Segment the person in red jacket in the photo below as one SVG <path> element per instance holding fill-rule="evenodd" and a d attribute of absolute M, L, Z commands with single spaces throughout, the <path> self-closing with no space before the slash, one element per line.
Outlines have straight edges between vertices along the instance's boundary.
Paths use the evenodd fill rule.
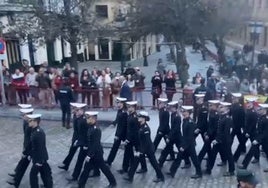
<path fill-rule="evenodd" d="M 28 88 L 26 83 L 24 73 L 20 72 L 20 70 L 18 69 L 16 69 L 14 74 L 12 76 L 12 80 L 11 84 L 15 87 L 16 91 L 18 94 L 20 99 L 20 103 L 22 104 L 26 104 L 27 102 L 27 88 Z"/>
<path fill-rule="evenodd" d="M 73 95 L 75 103 L 78 99 L 78 95 L 79 83 L 78 76 L 73 72 L 71 72 L 69 78 L 69 84 L 73 91 Z"/>
<path fill-rule="evenodd" d="M 54 69 L 54 71 L 52 75 L 52 87 L 54 92 L 55 100 L 55 101 L 57 105 L 59 100 L 58 95 L 58 91 L 62 84 L 62 77 L 60 73 L 57 69 Z"/>

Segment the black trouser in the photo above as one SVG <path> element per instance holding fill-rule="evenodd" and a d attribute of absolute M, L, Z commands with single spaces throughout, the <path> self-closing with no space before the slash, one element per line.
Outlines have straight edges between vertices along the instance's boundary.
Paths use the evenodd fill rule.
<path fill-rule="evenodd" d="M 70 125 L 71 113 L 71 111 L 70 104 L 61 104 L 62 116 L 62 122 L 65 127 L 66 123 L 65 125 L 66 122 L 68 126 Z"/>
<path fill-rule="evenodd" d="M 125 146 L 125 150 L 123 160 L 122 168 L 126 173 L 129 169 L 130 165 L 134 159 L 134 153 L 133 148 L 134 150 L 134 144 L 131 142 L 130 142 Z M 146 161 L 142 161 L 141 163 L 141 167 L 143 170 L 147 170 L 147 168 Z"/>
<path fill-rule="evenodd" d="M 28 156 L 24 156 L 26 157 L 22 157 L 18 163 L 15 169 L 15 174 L 14 181 L 16 186 L 19 186 L 24 175 L 30 163 L 30 159 L 28 159 Z"/>
<path fill-rule="evenodd" d="M 237 153 L 236 155 L 239 157 L 242 152 L 246 152 L 246 140 L 247 140 L 244 134 L 243 135 L 240 129 L 238 130 L 233 130 L 231 133 L 232 141 L 233 141 L 235 136 L 237 136 L 237 138 L 239 142 L 238 148 L 237 149 L 235 153 Z"/>
<path fill-rule="evenodd" d="M 156 173 L 157 178 L 164 179 L 164 176 L 158 164 L 153 151 L 149 152 L 146 153 L 146 154 L 148 158 L 148 159 L 150 162 Z M 136 156 L 135 156 L 133 161 L 132 161 L 130 169 L 128 173 L 129 178 L 132 179 L 133 179 L 135 173 L 138 167 L 139 163 L 141 163 L 145 161 L 144 155 L 140 154 L 142 155 Z"/>
<path fill-rule="evenodd" d="M 170 155 L 171 149 L 173 152 L 173 145 L 175 144 L 179 152 L 180 145 L 178 140 L 176 141 L 171 141 L 168 143 L 167 143 L 165 147 L 162 151 L 158 161 L 159 161 L 159 166 L 162 167 L 164 163 L 165 162 L 168 155 L 169 153 Z M 190 165 L 190 160 L 188 156 L 185 156 L 184 161 L 185 159 L 185 164 Z"/>
<path fill-rule="evenodd" d="M 122 139 L 118 138 L 119 139 L 114 139 L 114 142 L 110 152 L 107 159 L 107 162 L 110 166 L 114 160 L 120 146 Z"/>
<path fill-rule="evenodd" d="M 83 187 L 84 186 L 85 186 L 87 180 L 89 175 L 90 171 L 97 168 L 101 170 L 108 180 L 110 184 L 115 185 L 116 185 L 116 181 L 115 178 L 111 172 L 109 168 L 105 163 L 103 157 L 104 156 L 96 156 L 91 159 L 90 160 L 89 162 L 85 162 L 84 168 L 82 173 L 79 179 L 79 186 Z"/>
<path fill-rule="evenodd" d="M 77 180 L 81 172 L 84 162 L 85 159 L 87 155 L 87 149 L 85 149 L 81 146 L 80 145 L 80 150 L 78 156 L 76 164 L 72 175 L 73 179 L 76 179 Z M 94 173 L 95 175 L 99 175 L 100 173 L 98 168 L 96 168 L 98 167 L 94 168 Z"/>
<path fill-rule="evenodd" d="M 175 160 L 172 164 L 170 168 L 170 173 L 174 176 L 181 163 L 181 160 L 188 156 L 190 156 L 192 162 L 195 167 L 196 171 L 196 174 L 202 175 L 201 168 L 196 152 L 195 147 L 195 145 L 191 145 L 193 146 L 189 146 L 189 148 L 188 148 L 183 152 L 180 151 L 180 149 L 177 155 L 177 158 Z"/>
<path fill-rule="evenodd" d="M 153 143 L 155 148 L 155 152 L 156 151 L 160 142 L 162 138 L 165 140 L 165 134 L 159 131 L 157 131 L 157 134 L 155 138 Z M 174 155 L 173 146 L 172 149 L 169 150 L 170 157 L 173 159 L 175 158 L 175 153 Z"/>
<path fill-rule="evenodd" d="M 247 168 L 253 156 L 255 156 L 258 151 L 259 153 L 259 149 L 260 145 L 259 144 L 255 145 L 252 144 L 252 145 L 245 157 L 242 163 L 242 165 L 246 168 Z"/>
<path fill-rule="evenodd" d="M 211 151 L 211 142 L 212 142 L 209 138 L 208 140 L 204 140 L 204 142 L 203 146 L 200 151 L 198 155 L 198 160 L 199 158 L 200 163 L 202 163 L 202 159 L 203 161 L 205 155 L 208 154 L 208 156 L 210 155 Z"/>
<path fill-rule="evenodd" d="M 233 173 L 235 169 L 233 157 L 231 149 L 231 144 L 229 143 L 217 143 L 217 144 L 213 146 L 211 151 L 211 155 L 209 156 L 208 169 L 210 172 L 213 168 L 216 160 L 217 155 L 220 151 L 224 151 L 224 155 L 226 158 L 228 162 L 229 170 L 229 172 Z"/>
<path fill-rule="evenodd" d="M 69 152 L 65 159 L 64 159 L 63 163 L 67 169 L 68 169 L 71 162 L 78 148 L 79 147 L 75 146 L 72 145 L 69 150 Z"/>
<path fill-rule="evenodd" d="M 53 182 L 51 169 L 48 163 L 46 162 L 41 165 L 43 166 L 38 166 L 34 164 L 33 165 L 30 172 L 30 184 L 31 188 L 39 188 L 38 179 L 38 173 L 40 173 L 44 184 L 46 188 L 52 188 L 53 186 Z"/>

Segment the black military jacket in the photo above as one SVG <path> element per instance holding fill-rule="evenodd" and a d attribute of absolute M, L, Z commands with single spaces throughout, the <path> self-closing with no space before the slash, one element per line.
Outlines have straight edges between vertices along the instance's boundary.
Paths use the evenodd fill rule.
<path fill-rule="evenodd" d="M 101 143 L 101 132 L 100 128 L 95 125 L 94 127 L 91 125 L 87 125 L 91 127 L 88 129 L 87 136 L 88 140 L 87 141 L 89 147 L 88 148 L 87 154 L 90 158 L 97 157 L 102 157 L 103 153 L 103 149 Z"/>
<path fill-rule="evenodd" d="M 257 124 L 258 120 L 258 116 L 257 112 L 253 109 L 248 109 L 250 110 L 246 110 L 245 119 L 245 127 L 244 132 L 250 135 L 250 136 L 255 137 L 256 133 Z"/>
<path fill-rule="evenodd" d="M 41 163 L 39 164 L 45 163 L 48 159 L 48 154 L 46 146 L 46 136 L 43 130 L 38 126 L 36 128 L 32 129 L 31 138 L 31 154 L 32 160 L 34 164 L 37 163 Z"/>
<path fill-rule="evenodd" d="M 127 124 L 128 116 L 127 112 L 122 109 L 119 109 L 117 113 L 116 120 L 113 122 L 117 124 L 117 128 L 115 134 L 119 139 L 124 140 L 126 139 L 127 131 Z"/>
<path fill-rule="evenodd" d="M 149 126 L 146 124 L 144 124 L 144 126 L 143 124 L 139 130 L 139 134 L 138 132 L 139 137 L 139 141 L 140 145 L 139 146 L 139 150 L 140 152 L 145 154 L 148 153 L 154 153 L 154 147 L 153 143 L 151 139 L 151 132 Z"/>
<path fill-rule="evenodd" d="M 208 128 L 207 135 L 209 136 L 210 140 L 214 140 L 216 138 L 218 125 L 219 119 L 219 115 L 217 111 L 211 111 L 209 112 L 208 123 Z"/>
<path fill-rule="evenodd" d="M 182 146 L 184 149 L 185 150 L 189 148 L 190 147 L 195 147 L 195 136 L 194 132 L 195 128 L 195 124 L 192 119 L 188 118 L 184 119 L 183 118 L 182 129 Z"/>
<path fill-rule="evenodd" d="M 232 124 L 232 120 L 229 115 L 225 114 L 226 115 L 220 115 L 218 123 L 217 131 L 216 140 L 218 143 L 226 144 L 230 144 L 232 143 L 232 139 L 230 131 L 231 131 Z"/>
<path fill-rule="evenodd" d="M 68 86 L 62 86 L 59 90 L 58 92 L 59 98 L 61 104 L 70 104 L 70 102 L 72 102 L 74 100 L 72 91 L 70 87 Z"/>
<path fill-rule="evenodd" d="M 268 144 L 268 116 L 266 115 L 262 115 L 264 116 L 259 117 L 257 125 L 257 130 L 256 139 L 259 143 L 264 144 Z"/>
<path fill-rule="evenodd" d="M 197 121 L 197 128 L 200 129 L 202 135 L 203 134 L 206 132 L 207 132 L 208 126 L 208 111 L 207 107 L 206 107 L 202 105 L 200 109 L 198 110 Z"/>
<path fill-rule="evenodd" d="M 168 135 L 168 139 L 171 141 L 180 141 L 181 139 L 181 131 L 180 133 L 181 127 L 181 119 L 180 115 L 176 112 L 172 112 L 174 113 L 171 113 L 171 129 Z"/>
<path fill-rule="evenodd" d="M 77 122 L 77 132 L 78 130 L 77 139 L 77 146 L 87 146 L 87 134 L 89 125 L 88 127 L 86 120 L 86 119 L 84 115 L 83 115 L 79 117 L 78 116 L 76 120 Z"/>
<path fill-rule="evenodd" d="M 23 155 L 30 155 L 31 151 L 31 136 L 32 130 L 31 126 L 30 128 L 28 123 L 25 119 L 23 122 L 24 137 L 23 146 Z"/>
<path fill-rule="evenodd" d="M 165 135 L 167 135 L 168 134 L 170 130 L 169 121 L 170 116 L 168 111 L 164 108 L 163 108 L 159 110 L 159 123 L 158 132 L 160 132 Z"/>
<path fill-rule="evenodd" d="M 233 131 L 240 131 L 242 127 L 243 129 L 245 125 L 245 111 L 242 105 L 238 103 L 234 103 L 236 104 L 233 104 L 231 110 L 231 114 L 233 122 Z"/>
<path fill-rule="evenodd" d="M 139 142 L 138 134 L 139 128 L 139 124 L 136 112 L 135 112 L 133 113 L 132 113 L 128 115 L 127 124 L 127 140 L 133 143 L 137 150 Z"/>

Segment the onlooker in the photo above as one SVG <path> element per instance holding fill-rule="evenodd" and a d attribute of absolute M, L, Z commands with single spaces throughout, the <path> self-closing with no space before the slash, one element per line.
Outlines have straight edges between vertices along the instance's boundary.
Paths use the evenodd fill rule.
<path fill-rule="evenodd" d="M 96 68 L 94 68 L 91 74 L 92 81 L 91 82 L 91 86 L 92 102 L 93 100 L 92 104 L 94 108 L 96 108 L 100 106 L 99 103 L 100 105 L 100 97 L 99 88 L 97 84 L 97 80 L 99 76 L 100 73 L 99 72 Z"/>
<path fill-rule="evenodd" d="M 106 67 L 105 70 L 106 74 L 110 76 L 111 80 L 113 79 L 113 75 L 114 76 L 109 67 Z M 111 106 L 110 107 L 114 106 L 113 105 L 113 95 L 111 91 L 110 93 L 110 104 Z"/>
<path fill-rule="evenodd" d="M 243 79 L 243 80 L 240 85 L 240 93 L 244 94 L 242 95 L 249 94 L 249 83 L 247 79 Z"/>
<path fill-rule="evenodd" d="M 12 75 L 12 84 L 16 89 L 17 92 L 19 96 L 20 102 L 22 104 L 26 104 L 27 102 L 27 85 L 25 81 L 24 73 L 20 72 L 20 70 L 18 69 L 16 69 L 15 72 L 16 73 Z"/>
<path fill-rule="evenodd" d="M 197 72 L 195 76 L 194 75 L 192 83 L 195 84 L 200 84 L 201 82 L 202 77 L 201 73 Z"/>
<path fill-rule="evenodd" d="M 162 83 L 163 81 L 161 76 L 159 72 L 157 71 L 155 71 L 155 75 L 152 77 L 151 81 L 152 85 L 152 89 L 151 93 L 153 98 L 152 97 L 152 102 L 153 106 L 152 109 L 157 109 L 156 104 L 157 104 L 157 100 L 160 96 L 162 93 Z"/>
<path fill-rule="evenodd" d="M 79 83 L 78 76 L 73 72 L 72 72 L 69 77 L 69 81 L 68 81 L 71 88 L 73 92 L 74 103 L 75 102 L 77 102 L 78 98 L 78 93 Z"/>
<path fill-rule="evenodd" d="M 87 103 L 90 107 L 90 83 L 91 85 L 90 80 L 90 74 L 88 70 L 87 69 L 83 69 L 81 74 L 80 81 L 82 89 L 82 103 L 85 103 L 85 99 L 87 98 Z"/>
<path fill-rule="evenodd" d="M 126 100 L 128 101 L 132 101 L 132 93 L 131 89 L 128 84 L 126 77 L 122 76 L 120 77 L 120 81 L 122 84 L 120 92 L 120 97 L 128 99 Z"/>
<path fill-rule="evenodd" d="M 7 103 L 11 102 L 9 100 L 10 91 L 11 77 L 8 69 L 4 66 L 3 67 L 3 74 L 4 86 L 6 101 Z M 2 99 L 1 102 L 3 103 Z"/>
<path fill-rule="evenodd" d="M 37 74 L 34 69 L 35 68 L 31 67 L 29 68 L 29 72 L 26 76 L 26 84 L 27 84 L 29 88 L 30 100 L 34 100 L 31 102 L 35 102 L 34 103 L 38 102 L 39 98 L 38 97 L 38 83 L 36 81 Z"/>
<path fill-rule="evenodd" d="M 207 86 L 211 94 L 212 99 L 215 99 L 216 95 L 216 86 L 217 80 L 216 75 L 214 72 L 209 79 L 207 81 Z"/>
<path fill-rule="evenodd" d="M 121 87 L 122 84 L 120 80 L 120 74 L 118 71 L 115 75 L 115 76 L 112 80 L 111 85 L 111 89 L 114 100 L 115 99 L 119 96 L 119 94 Z"/>
<path fill-rule="evenodd" d="M 225 94 L 226 96 L 227 91 L 226 86 L 226 82 L 225 80 L 221 78 L 219 82 L 217 82 L 215 87 L 216 91 L 216 99 L 221 99 Z"/>
<path fill-rule="evenodd" d="M 162 77 L 163 78 L 166 73 L 166 69 L 165 71 L 166 67 L 166 65 L 164 64 L 162 59 L 160 59 L 162 58 L 158 59 L 157 68 L 157 70 Z"/>
<path fill-rule="evenodd" d="M 171 70 L 169 70 L 166 75 L 165 79 L 164 80 L 165 85 L 166 83 L 166 88 L 165 93 L 166 91 L 167 98 L 169 102 L 172 101 L 173 97 L 176 92 L 176 85 L 175 87 L 176 80 L 175 73 Z"/>
<path fill-rule="evenodd" d="M 71 73 L 73 72 L 73 71 L 69 63 L 66 63 L 64 69 L 62 71 L 62 76 L 65 78 L 69 78 Z"/>
<path fill-rule="evenodd" d="M 181 88 L 184 88 L 184 85 L 188 82 L 189 76 L 188 72 L 189 66 L 189 65 L 186 60 L 182 65 L 181 67 L 180 74 Z"/>
<path fill-rule="evenodd" d="M 258 93 L 257 89 L 258 89 L 257 79 L 253 79 L 253 81 L 249 86 L 249 90 L 251 95 L 257 95 Z"/>
<path fill-rule="evenodd" d="M 212 65 L 210 65 L 206 73 L 207 77 L 207 81 L 208 79 L 208 77 L 209 79 L 214 72 L 214 69 Z"/>
<path fill-rule="evenodd" d="M 51 79 L 51 83 L 54 94 L 56 104 L 58 104 L 59 100 L 59 96 L 58 91 L 62 84 L 62 77 L 58 69 L 53 69 Z"/>
<path fill-rule="evenodd" d="M 142 109 L 143 109 L 143 90 L 145 89 L 145 85 L 144 81 L 145 77 L 143 73 L 141 71 L 139 67 L 136 67 L 135 69 L 136 73 L 133 75 L 133 79 L 134 83 L 135 84 L 133 89 L 134 95 L 134 100 L 138 101 L 138 107 Z"/>
<path fill-rule="evenodd" d="M 39 98 L 41 102 L 42 107 L 45 108 L 51 108 L 52 102 L 51 82 L 48 76 L 44 71 L 44 68 L 40 68 L 39 71 L 38 76 L 37 74 L 36 80 L 38 84 L 38 86 L 40 90 L 39 94 Z"/>
<path fill-rule="evenodd" d="M 98 76 L 97 84 L 101 90 L 102 92 L 102 106 L 104 111 L 107 111 L 109 106 L 110 106 L 110 101 L 111 85 L 110 87 L 111 82 L 111 78 L 108 73 L 107 75 L 104 69 L 99 77 Z"/>

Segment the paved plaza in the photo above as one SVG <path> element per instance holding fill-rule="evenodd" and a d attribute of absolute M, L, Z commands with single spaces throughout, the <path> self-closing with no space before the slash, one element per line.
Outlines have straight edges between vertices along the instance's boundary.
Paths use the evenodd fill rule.
<path fill-rule="evenodd" d="M 151 181 L 155 178 L 155 173 L 148 162 L 148 172 L 144 175 L 136 175 L 132 185 L 123 180 L 121 175 L 115 171 L 121 167 L 123 153 L 121 149 L 111 168 L 118 182 L 118 188 L 128 187 L 139 188 L 160 187 L 171 188 L 175 187 L 190 188 L 236 188 L 236 177 L 228 178 L 222 177 L 223 172 L 225 171 L 225 167 L 214 167 L 212 176 L 203 176 L 203 178 L 199 180 L 191 180 L 190 177 L 194 170 L 193 168 L 186 170 L 179 169 L 174 179 L 167 177 L 165 183 L 155 184 Z M 76 183 L 69 183 L 65 178 L 70 175 L 74 166 L 74 162 L 73 161 L 68 172 L 66 172 L 58 169 L 57 166 L 62 162 L 68 151 L 71 139 L 73 129 L 68 130 L 62 128 L 60 122 L 56 121 L 42 121 L 41 126 L 45 130 L 47 137 L 47 146 L 49 154 L 49 164 L 51 165 L 52 169 L 55 188 L 73 188 L 77 187 Z M 22 130 L 22 120 L 13 118 L 0 118 L 0 162 L 1 166 L 0 177 L 0 188 L 12 188 L 4 182 L 9 179 L 7 173 L 13 170 L 21 155 L 23 137 Z M 264 168 L 268 165 L 266 161 L 262 156 L 260 165 L 250 165 L 249 168 L 255 172 L 262 183 L 259 187 L 268 188 L 268 174 L 262 173 L 263 168 Z M 103 133 L 102 136 L 102 141 L 105 147 L 105 157 L 108 153 L 112 142 L 112 138 L 114 134 L 115 128 L 106 126 L 102 126 Z M 108 183 L 103 174 L 101 177 L 88 180 L 87 187 L 92 188 L 100 188 L 105 187 Z M 21 182 L 21 188 L 29 188 L 29 168 Z M 149 124 L 152 130 L 152 138 L 154 138 L 156 129 L 154 123 L 156 120 Z M 171 163 L 168 162 L 164 164 L 163 172 L 167 172 Z M 198 137 L 197 142 L 197 150 L 199 150 L 202 145 L 202 141 Z M 152 120 L 157 119 L 154 114 Z M 163 146 L 163 142 L 160 147 L 161 149 Z M 156 155 L 159 156 L 159 150 Z M 74 161 L 77 160 L 75 155 Z M 204 168 L 204 162 L 203 163 L 203 170 Z"/>

